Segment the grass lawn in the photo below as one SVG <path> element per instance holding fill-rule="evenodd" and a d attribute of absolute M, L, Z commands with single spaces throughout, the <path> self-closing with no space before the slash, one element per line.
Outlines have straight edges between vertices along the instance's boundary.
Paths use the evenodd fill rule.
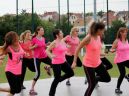
<path fill-rule="evenodd" d="M 117 66 L 113 63 L 114 55 L 115 54 L 108 54 L 107 57 L 111 62 L 113 64 L 113 68 L 110 70 L 109 71 L 109 72 L 112 78 L 113 77 L 118 77 L 119 76 L 119 72 Z M 7 82 L 7 79 L 6 78 L 4 68 L 5 70 L 6 59 L 5 59 L 4 63 L 0 65 L 0 83 Z M 77 68 L 73 71 L 75 71 L 75 76 L 85 76 L 84 71 L 82 66 L 81 68 Z M 43 68 L 45 64 L 41 64 L 41 74 L 40 79 L 46 78 L 50 78 L 46 73 L 44 70 L 44 68 Z M 27 71 L 26 75 L 25 80 L 32 80 L 35 74 L 28 70 Z M 129 73 L 129 70 L 127 70 L 127 73 Z"/>

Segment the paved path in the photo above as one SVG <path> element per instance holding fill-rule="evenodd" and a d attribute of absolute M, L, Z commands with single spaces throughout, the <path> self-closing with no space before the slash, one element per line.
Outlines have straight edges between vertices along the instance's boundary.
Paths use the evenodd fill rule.
<path fill-rule="evenodd" d="M 65 81 L 59 84 L 59 86 L 57 88 L 56 95 L 54 96 L 84 96 L 85 91 L 87 87 L 87 85 L 84 85 L 84 82 L 85 78 L 83 77 L 73 77 L 71 80 L 71 84 L 73 84 L 69 87 L 65 85 Z M 114 93 L 115 88 L 117 79 L 116 78 L 112 78 L 111 82 L 109 83 L 99 83 L 100 87 L 96 88 L 93 93 L 92 96 L 129 96 L 129 82 L 128 84 L 127 80 L 124 80 L 121 87 L 121 90 L 123 90 L 123 94 L 122 95 L 118 95 Z M 52 82 L 53 78 L 49 79 L 43 79 L 38 81 L 36 87 L 37 88 L 35 88 L 38 93 L 38 95 L 36 96 L 48 96 L 50 86 Z M 28 93 L 31 86 L 32 81 L 25 81 L 24 84 L 25 85 L 27 89 L 22 91 L 20 94 L 16 94 L 15 96 L 29 96 Z M 6 83 L 4 84 L 0 84 L 0 87 L 8 87 L 8 84 Z M 1 91 L 0 96 L 6 96 L 6 93 L 2 93 Z"/>

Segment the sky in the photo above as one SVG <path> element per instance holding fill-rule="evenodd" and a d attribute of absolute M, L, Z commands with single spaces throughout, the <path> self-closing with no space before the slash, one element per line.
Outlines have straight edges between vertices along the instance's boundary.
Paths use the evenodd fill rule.
<path fill-rule="evenodd" d="M 47 11 L 58 11 L 58 0 L 34 0 L 34 12 L 39 13 L 37 14 L 42 14 Z M 1 1 L 0 4 L 0 16 L 1 16 L 8 13 L 13 14 L 17 13 L 16 12 L 16 0 L 0 0 Z M 109 0 L 109 10 L 119 11 L 128 10 L 128 0 Z M 69 7 L 70 12 L 81 13 L 83 12 L 84 6 L 83 7 L 84 3 L 83 4 L 84 0 L 69 0 L 70 7 Z M 28 11 L 26 12 L 31 12 L 31 1 L 33 0 L 19 0 L 19 11 L 18 9 L 19 13 L 23 10 L 21 9 L 24 9 Z M 97 11 L 103 10 L 101 11 L 106 11 L 106 0 L 96 0 L 97 2 Z M 86 0 L 86 12 L 93 12 L 93 1 L 95 0 Z M 67 0 L 60 0 L 61 2 L 61 14 L 63 14 L 67 12 Z"/>

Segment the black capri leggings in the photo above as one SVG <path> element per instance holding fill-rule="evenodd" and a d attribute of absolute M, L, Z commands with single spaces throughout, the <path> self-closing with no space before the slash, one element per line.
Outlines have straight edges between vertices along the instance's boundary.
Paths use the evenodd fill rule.
<path fill-rule="evenodd" d="M 111 79 L 110 76 L 107 71 L 103 65 L 104 64 L 100 64 L 97 68 L 93 68 L 84 66 L 84 70 L 86 74 L 88 82 L 88 87 L 86 91 L 84 96 L 91 96 L 92 93 L 98 81 L 103 82 L 110 82 Z M 95 76 L 95 73 L 99 74 L 97 75 L 99 76 Z"/>
<path fill-rule="evenodd" d="M 51 66 L 52 66 L 51 61 L 52 60 L 48 57 L 40 59 L 37 58 L 34 58 L 34 64 L 36 73 L 34 79 L 36 81 L 39 79 L 40 75 L 40 66 L 41 62 L 42 62 Z"/>
<path fill-rule="evenodd" d="M 69 65 L 70 63 L 70 67 L 72 65 L 74 57 L 74 55 L 72 55 L 72 56 L 66 55 L 66 60 L 68 63 Z M 77 67 L 81 67 L 82 65 L 82 63 L 79 57 L 77 57 Z"/>
<path fill-rule="evenodd" d="M 23 58 L 22 65 L 22 69 L 21 82 L 22 86 L 23 84 L 26 72 L 27 67 L 31 72 L 36 72 L 35 69 L 34 63 L 34 59 L 32 58 L 28 59 L 30 58 Z"/>
<path fill-rule="evenodd" d="M 14 95 L 14 94 L 22 92 L 21 91 L 21 75 L 16 75 L 10 72 L 6 72 L 6 76 L 10 87 L 10 93 Z"/>
<path fill-rule="evenodd" d="M 49 91 L 49 96 L 55 96 L 56 88 L 59 82 L 61 82 L 66 79 L 71 77 L 75 74 L 74 73 L 72 69 L 68 63 L 66 62 L 62 64 L 53 64 L 52 66 L 54 74 L 54 79 L 51 85 L 50 92 Z M 61 76 L 61 72 L 62 70 L 65 74 Z"/>
<path fill-rule="evenodd" d="M 106 69 L 107 70 L 111 69 L 113 67 L 109 60 L 105 57 L 103 58 L 101 58 L 101 60 L 104 65 L 104 66 Z"/>
<path fill-rule="evenodd" d="M 126 72 L 125 67 L 129 68 L 129 60 L 122 62 L 117 64 L 120 74 L 120 75 L 117 82 L 117 88 L 119 89 L 125 76 Z"/>

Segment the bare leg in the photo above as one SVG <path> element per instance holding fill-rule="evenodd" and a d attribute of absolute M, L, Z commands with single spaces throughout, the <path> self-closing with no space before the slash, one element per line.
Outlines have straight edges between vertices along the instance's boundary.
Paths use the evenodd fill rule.
<path fill-rule="evenodd" d="M 34 89 L 36 83 L 37 82 L 33 80 L 31 90 L 35 90 Z"/>
<path fill-rule="evenodd" d="M 14 96 L 14 95 L 10 93 L 6 96 Z"/>
<path fill-rule="evenodd" d="M 31 89 L 29 93 L 31 95 L 37 95 L 39 93 L 35 92 L 34 88 L 36 83 L 36 82 L 37 81 L 33 80 Z"/>
<path fill-rule="evenodd" d="M 10 92 L 10 88 L 0 88 L 0 91 L 5 92 Z"/>

